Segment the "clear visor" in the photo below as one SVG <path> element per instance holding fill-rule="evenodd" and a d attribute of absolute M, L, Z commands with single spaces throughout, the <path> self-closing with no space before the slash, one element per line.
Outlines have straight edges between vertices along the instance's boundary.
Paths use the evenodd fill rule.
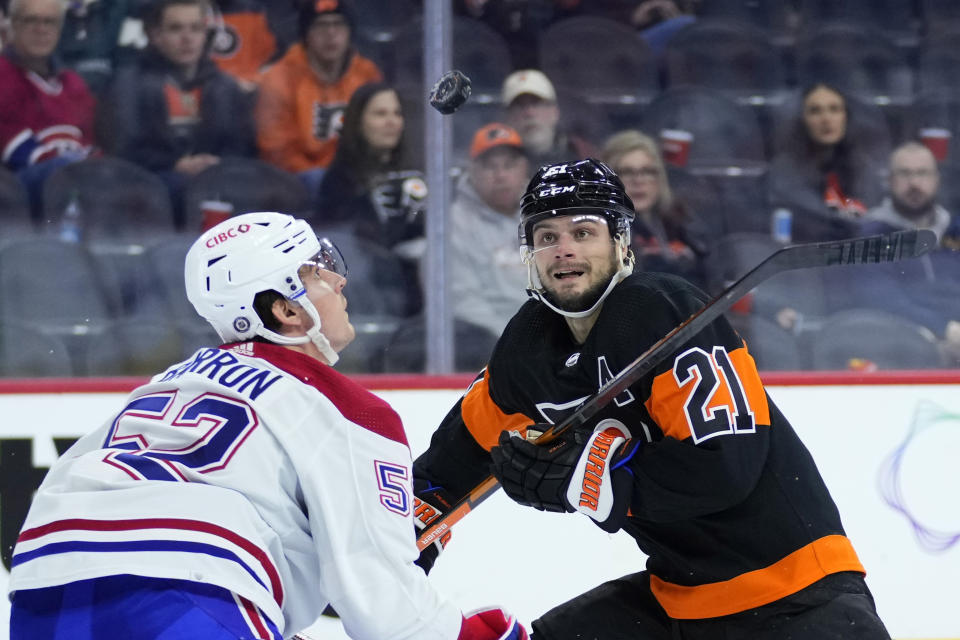
<path fill-rule="evenodd" d="M 563 219 L 565 227 L 575 227 L 581 223 L 600 224 L 607 228 L 608 221 L 605 215 L 596 213 L 596 209 L 570 209 L 549 211 L 534 216 L 520 224 L 520 247 L 521 259 L 525 264 L 536 253 L 556 246 L 556 233 L 545 224 L 550 221 Z"/>
<path fill-rule="evenodd" d="M 342 277 L 347 277 L 347 266 L 345 260 L 337 247 L 327 237 L 319 238 L 320 250 L 314 257 L 300 264 L 301 273 L 304 268 L 308 268 L 320 269 L 332 272 Z"/>

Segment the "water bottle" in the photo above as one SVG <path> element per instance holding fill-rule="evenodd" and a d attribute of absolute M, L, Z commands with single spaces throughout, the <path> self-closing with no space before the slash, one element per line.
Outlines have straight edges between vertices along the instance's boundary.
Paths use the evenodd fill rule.
<path fill-rule="evenodd" d="M 75 191 L 71 196 L 63 212 L 61 220 L 59 238 L 65 242 L 76 243 L 80 242 L 82 233 L 82 211 L 79 200 L 79 196 Z"/>
<path fill-rule="evenodd" d="M 783 244 L 787 244 L 791 241 L 792 235 L 792 210 L 780 207 L 773 211 L 772 218 L 772 236 L 775 241 Z"/>

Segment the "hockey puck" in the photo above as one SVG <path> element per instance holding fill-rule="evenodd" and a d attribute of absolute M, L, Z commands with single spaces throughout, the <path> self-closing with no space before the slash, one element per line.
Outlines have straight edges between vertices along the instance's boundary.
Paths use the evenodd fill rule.
<path fill-rule="evenodd" d="M 433 87 L 429 96 L 429 104 L 442 114 L 451 114 L 464 104 L 471 94 L 471 80 L 459 70 L 452 70 L 443 74 Z"/>

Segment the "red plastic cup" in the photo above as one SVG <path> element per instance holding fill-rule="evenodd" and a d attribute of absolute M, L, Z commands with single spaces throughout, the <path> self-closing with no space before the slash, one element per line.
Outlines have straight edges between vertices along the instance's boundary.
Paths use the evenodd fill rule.
<path fill-rule="evenodd" d="M 693 134 L 685 130 L 673 129 L 665 129 L 660 132 L 660 138 L 661 148 L 664 160 L 668 163 L 678 167 L 685 167 L 687 163 L 690 149 L 693 139 Z"/>
<path fill-rule="evenodd" d="M 920 130 L 920 138 L 923 144 L 928 147 L 938 162 L 943 162 L 948 156 L 950 141 L 952 134 L 948 129 L 940 128 L 925 128 Z"/>
<path fill-rule="evenodd" d="M 201 231 L 205 231 L 228 219 L 233 214 L 234 208 L 231 203 L 219 200 L 206 200 L 201 203 L 202 219 Z"/>

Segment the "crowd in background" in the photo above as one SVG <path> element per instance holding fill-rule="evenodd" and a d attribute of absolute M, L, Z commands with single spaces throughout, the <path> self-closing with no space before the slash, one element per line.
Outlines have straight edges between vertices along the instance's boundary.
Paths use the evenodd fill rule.
<path fill-rule="evenodd" d="M 763 370 L 960 367 L 960 197 L 952 135 L 960 131 L 960 77 L 932 84 L 938 43 L 960 41 L 960 13 L 935 0 L 836 3 L 729 0 L 462 0 L 455 3 L 454 62 L 474 81 L 474 96 L 454 118 L 454 199 L 448 215 L 450 284 L 457 370 L 479 369 L 505 323 L 524 299 L 529 277 L 516 245 L 519 199 L 532 173 L 543 163 L 596 156 L 621 176 L 636 209 L 631 244 L 639 268 L 677 273 L 714 294 L 784 243 L 836 240 L 903 229 L 931 228 L 939 244 L 928 256 L 908 264 L 809 272 L 761 286 L 730 313 Z M 355 372 L 424 370 L 423 272 L 427 196 L 422 148 L 424 88 L 420 72 L 421 2 L 342 0 L 7 0 L 2 7 L 0 79 L 0 376 L 141 374 L 215 338 L 183 302 L 181 257 L 197 233 L 226 216 L 254 209 L 276 209 L 302 216 L 341 245 L 351 270 L 347 295 L 359 338 L 340 365 Z M 804 47 L 833 32 L 837 43 L 851 21 L 900 53 L 912 78 L 903 91 L 902 64 L 872 62 L 838 79 Z M 713 43 L 711 57 L 730 75 L 703 76 L 702 47 Z M 835 4 L 845 4 L 848 14 L 829 14 Z M 898 9 L 911 19 L 889 22 Z M 872 344 L 854 340 L 872 333 Z"/>

